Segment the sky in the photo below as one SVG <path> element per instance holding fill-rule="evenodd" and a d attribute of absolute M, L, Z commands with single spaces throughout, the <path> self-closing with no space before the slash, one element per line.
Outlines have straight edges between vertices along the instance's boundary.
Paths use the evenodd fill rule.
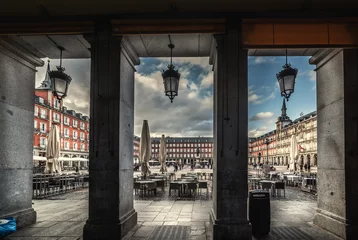
<path fill-rule="evenodd" d="M 170 58 L 141 58 L 141 64 L 136 66 L 135 83 L 135 118 L 134 129 L 135 135 L 140 136 L 143 120 L 148 120 L 150 131 L 152 137 L 159 137 L 163 134 L 173 137 L 185 136 L 189 137 L 206 136 L 213 136 L 213 73 L 209 64 L 209 58 L 173 58 L 173 63 L 181 74 L 179 92 L 172 103 L 165 95 L 161 72 L 166 69 Z M 281 70 L 286 57 L 248 57 L 248 81 L 249 88 L 248 92 L 249 112 L 248 117 L 249 124 L 248 133 L 249 137 L 256 137 L 275 129 L 275 122 L 281 114 L 282 99 L 277 82 L 276 74 Z M 308 64 L 309 57 L 289 57 L 288 61 L 294 67 L 299 69 L 294 92 L 286 104 L 288 116 L 293 120 L 299 117 L 301 113 L 306 114 L 316 110 L 316 86 L 314 66 Z M 65 59 L 61 65 L 66 68 L 65 72 L 72 77 L 68 95 L 64 100 L 64 106 L 89 116 L 90 68 L 90 59 Z M 36 75 L 36 88 L 43 81 L 47 66 L 47 59 L 43 59 L 45 63 L 44 67 L 38 68 Z M 59 60 L 50 60 L 51 71 L 59 64 Z"/>

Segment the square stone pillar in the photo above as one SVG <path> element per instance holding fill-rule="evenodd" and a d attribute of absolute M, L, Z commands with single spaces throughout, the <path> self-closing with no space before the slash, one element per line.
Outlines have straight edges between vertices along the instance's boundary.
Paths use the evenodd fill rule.
<path fill-rule="evenodd" d="M 358 49 L 329 49 L 321 51 L 310 59 L 310 63 L 316 65 L 317 79 L 317 111 L 318 167 L 317 169 L 318 179 L 317 183 L 318 195 L 317 211 L 314 219 L 315 224 L 339 236 L 344 239 L 356 239 L 358 234 L 358 146 L 358 110 L 357 108 L 358 96 L 357 86 L 358 82 Z"/>
<path fill-rule="evenodd" d="M 128 45 L 124 41 L 122 37 L 112 36 L 110 24 L 104 24 L 98 26 L 95 34 L 87 38 L 91 44 L 91 96 L 90 125 L 91 133 L 90 137 L 89 168 L 89 217 L 84 228 L 84 240 L 96 239 L 119 239 L 137 224 L 137 214 L 134 209 L 133 196 L 133 160 L 134 106 L 134 75 L 135 71 L 134 64 L 139 64 L 139 59 Z"/>
<path fill-rule="evenodd" d="M 43 66 L 43 61 L 23 47 L 18 38 L 14 37 L 0 37 L 0 143 L 0 218 L 9 217 L 15 217 L 17 221 L 17 227 L 20 228 L 36 222 L 36 213 L 32 207 L 32 187 L 33 165 L 33 146 L 34 124 L 34 97 L 36 67 Z"/>
<path fill-rule="evenodd" d="M 252 238 L 251 226 L 248 221 L 247 212 L 248 182 L 247 176 L 248 166 L 248 80 L 247 76 L 248 68 L 247 64 L 248 58 L 248 51 L 240 48 L 240 44 L 241 40 L 240 31 L 236 29 L 229 29 L 226 34 L 220 35 L 215 35 L 213 41 L 217 45 L 212 47 L 210 62 L 213 66 L 214 74 L 214 153 L 215 158 L 213 168 L 213 208 L 210 215 L 212 229 L 213 239 L 241 239 L 243 240 Z"/>

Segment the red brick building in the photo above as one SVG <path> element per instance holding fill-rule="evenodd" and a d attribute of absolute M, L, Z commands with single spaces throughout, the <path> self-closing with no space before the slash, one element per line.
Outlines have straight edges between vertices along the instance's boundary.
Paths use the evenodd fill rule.
<path fill-rule="evenodd" d="M 60 129 L 61 152 L 59 156 L 69 158 L 76 158 L 74 157 L 88 158 L 89 146 L 89 136 L 90 132 L 89 125 L 89 117 L 75 112 L 74 110 L 70 110 L 63 106 L 63 102 L 60 102 L 53 96 L 52 91 L 51 81 L 48 74 L 50 70 L 50 64 L 48 64 L 47 73 L 44 80 L 39 87 L 35 89 L 34 124 L 34 156 L 45 156 L 46 152 L 47 137 L 52 126 L 52 124 L 58 124 Z M 72 162 L 66 160 L 63 164 L 72 166 Z M 83 162 L 84 166 L 87 162 Z"/>
<path fill-rule="evenodd" d="M 189 164 L 197 162 L 206 162 L 211 164 L 213 160 L 213 149 L 214 145 L 212 137 L 166 137 L 166 145 L 167 155 L 166 162 L 176 162 L 180 163 Z M 159 158 L 160 138 L 152 138 L 152 159 L 156 160 Z"/>

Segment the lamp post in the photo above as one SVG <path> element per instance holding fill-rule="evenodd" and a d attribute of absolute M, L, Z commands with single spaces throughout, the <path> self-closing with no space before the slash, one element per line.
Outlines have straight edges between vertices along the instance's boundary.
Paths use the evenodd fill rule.
<path fill-rule="evenodd" d="M 258 156 L 258 162 L 260 165 L 261 154 L 259 151 Z"/>
<path fill-rule="evenodd" d="M 170 58 L 170 65 L 169 63 L 168 68 L 165 72 L 163 69 L 162 77 L 165 90 L 165 95 L 168 96 L 172 103 L 175 96 L 178 96 L 178 89 L 179 85 L 180 73 L 179 74 L 178 70 L 174 70 L 174 66 L 172 63 L 172 51 L 174 47 L 175 46 L 171 43 L 167 46 L 169 47 L 171 51 Z"/>
<path fill-rule="evenodd" d="M 52 82 L 53 91 L 53 95 L 60 101 L 67 96 L 68 89 L 69 85 L 72 80 L 72 78 L 64 72 L 66 70 L 65 69 L 62 65 L 62 51 L 66 49 L 62 48 L 64 47 L 58 46 L 58 48 L 60 51 L 60 66 L 57 66 L 57 71 L 51 71 L 49 74 L 50 78 Z"/>
<path fill-rule="evenodd" d="M 272 141 L 268 138 L 267 137 L 264 141 L 264 142 L 266 145 L 266 150 L 267 154 L 266 158 L 266 162 L 268 165 L 268 149 L 269 143 Z M 273 164 L 273 158 L 272 160 L 272 166 Z"/>
<path fill-rule="evenodd" d="M 287 63 L 287 48 L 286 50 L 286 64 L 282 66 L 283 70 L 276 74 L 279 85 L 280 86 L 281 96 L 285 97 L 288 102 L 289 100 L 290 95 L 294 92 L 295 81 L 298 71 L 298 69 L 294 68 L 291 67 L 291 64 Z"/>

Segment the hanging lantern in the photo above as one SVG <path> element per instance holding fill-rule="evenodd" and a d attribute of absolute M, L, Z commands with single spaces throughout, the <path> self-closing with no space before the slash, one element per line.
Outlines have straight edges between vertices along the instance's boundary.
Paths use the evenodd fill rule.
<path fill-rule="evenodd" d="M 281 96 L 285 97 L 288 102 L 289 100 L 290 95 L 294 92 L 295 81 L 298 71 L 298 69 L 294 68 L 291 67 L 291 64 L 287 63 L 287 48 L 286 51 L 286 64 L 282 66 L 284 68 L 277 74 L 276 75 L 279 83 L 281 94 Z"/>
<path fill-rule="evenodd" d="M 57 71 L 51 71 L 49 74 L 50 78 L 52 82 L 53 91 L 53 95 L 60 101 L 67 96 L 68 88 L 70 83 L 72 79 L 70 76 L 65 73 L 64 74 L 65 69 L 62 65 L 62 52 L 65 48 L 58 46 L 60 50 L 60 66 L 57 66 Z"/>
<path fill-rule="evenodd" d="M 172 51 L 174 47 L 174 46 L 171 42 L 168 46 L 171 50 L 170 60 L 170 64 L 168 65 L 168 69 L 162 73 L 164 87 L 165 91 L 165 95 L 168 96 L 172 103 L 175 96 L 178 96 L 178 89 L 179 85 L 180 73 L 178 73 L 178 70 L 174 70 L 175 67 L 174 66 L 172 63 Z"/>

